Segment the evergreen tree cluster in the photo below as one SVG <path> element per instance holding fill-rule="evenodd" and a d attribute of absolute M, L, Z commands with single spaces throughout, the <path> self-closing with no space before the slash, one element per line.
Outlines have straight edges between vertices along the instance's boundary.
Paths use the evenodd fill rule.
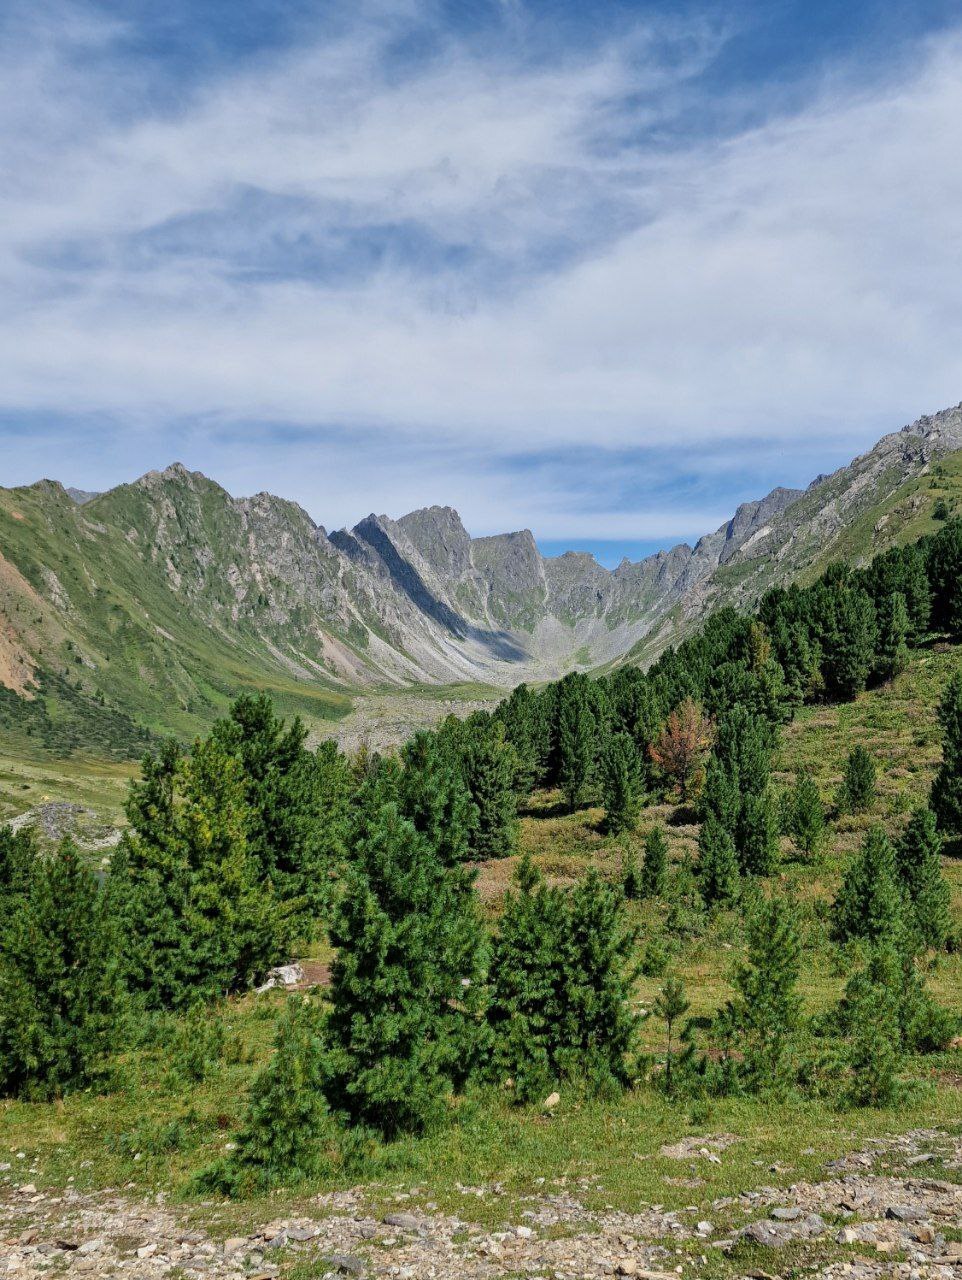
<path fill-rule="evenodd" d="M 669 887 L 667 843 L 659 826 L 648 830 L 641 861 L 626 853 L 622 893 L 591 871 L 575 888 L 562 891 L 522 861 L 493 934 L 484 926 L 469 864 L 516 852 L 519 808 L 537 787 L 558 789 L 568 810 L 601 800 L 606 830 L 630 847 L 643 803 L 672 791 L 701 818 L 695 900 L 745 909 L 747 951 L 734 976 L 735 996 L 711 1024 L 719 1055 L 698 1058 L 687 1030 L 681 1055 L 674 1048 L 688 998 L 671 975 L 654 1010 L 667 1026 L 666 1084 L 777 1094 L 797 1085 L 796 1048 L 806 1028 L 796 993 L 801 953 L 797 915 L 791 901 L 765 897 L 755 880 L 774 871 L 779 821 L 806 855 L 816 852 L 825 830 L 825 809 L 814 779 L 802 773 L 778 814 L 770 774 L 780 727 L 805 700 L 854 697 L 871 682 L 892 679 L 933 626 L 962 638 L 962 524 L 949 519 L 931 540 L 884 553 L 859 572 L 833 565 L 815 585 L 770 591 L 753 619 L 726 608 L 645 672 L 628 665 L 598 680 L 577 672 L 535 691 L 522 684 L 497 708 L 415 734 L 392 758 L 363 753 L 352 763 L 328 743 L 312 751 L 303 724 L 279 719 L 267 697 L 241 696 L 207 737 L 186 748 L 170 741 L 146 757 L 126 803 L 129 827 L 104 877 L 95 876 L 70 841 L 43 858 L 28 834 L 0 831 L 0 1093 L 48 1098 L 93 1083 L 122 1041 L 127 1023 L 148 1010 L 184 1011 L 252 986 L 326 925 L 336 951 L 328 1011 L 295 1001 L 279 1024 L 275 1053 L 253 1087 L 247 1121 L 230 1161 L 212 1176 L 215 1185 L 265 1185 L 317 1171 L 321 1130 L 328 1123 L 386 1138 L 429 1130 L 470 1083 L 496 1083 L 521 1101 L 538 1100 L 568 1080 L 605 1092 L 623 1088 L 636 1077 L 635 936 L 626 919 L 626 899 L 664 896 Z M 834 938 L 853 953 L 853 971 L 833 1024 L 855 1102 L 891 1099 L 905 1053 L 945 1043 L 946 1022 L 924 990 L 921 959 L 950 942 L 949 900 L 940 864 L 942 834 L 962 836 L 962 674 L 948 686 L 940 711 L 945 756 L 928 807 L 914 812 L 896 844 L 874 827 L 847 871 L 831 913 Z M 852 813 L 871 807 L 875 765 L 861 747 L 848 762 L 842 796 Z"/>

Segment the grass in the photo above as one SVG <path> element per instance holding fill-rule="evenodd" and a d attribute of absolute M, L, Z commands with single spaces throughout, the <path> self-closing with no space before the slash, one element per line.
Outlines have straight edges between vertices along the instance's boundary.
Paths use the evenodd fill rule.
<path fill-rule="evenodd" d="M 962 1090 L 927 1084 L 899 1109 L 840 1113 L 821 1102 L 772 1103 L 730 1099 L 681 1105 L 643 1087 L 610 1102 L 566 1095 L 555 1113 L 514 1107 L 495 1092 L 484 1092 L 459 1103 L 457 1122 L 421 1140 L 399 1141 L 373 1154 L 363 1180 L 373 1202 L 388 1205 L 397 1193 L 412 1193 L 412 1204 L 434 1203 L 440 1212 L 456 1212 L 490 1226 L 520 1215 L 527 1199 L 561 1187 L 573 1189 L 587 1209 L 635 1211 L 642 1205 L 660 1204 L 674 1211 L 766 1185 L 784 1186 L 821 1176 L 825 1163 L 872 1138 L 935 1125 L 962 1128 Z M 189 1086 L 177 1075 L 168 1046 L 129 1054 L 119 1063 L 110 1092 L 75 1095 L 58 1104 L 0 1103 L 1 1155 L 39 1187 L 62 1187 L 69 1177 L 77 1190 L 124 1185 L 134 1196 L 165 1190 L 182 1199 L 189 1176 L 221 1155 L 243 1113 L 244 1096 L 254 1070 L 267 1058 L 278 996 L 268 995 L 229 1002 L 222 1011 L 229 1038 L 242 1047 L 214 1067 L 207 1081 Z M 661 1149 L 691 1135 L 734 1134 L 718 1165 L 695 1156 L 677 1160 Z M 292 1214 L 319 1190 L 347 1189 L 357 1184 L 357 1172 L 349 1169 L 284 1195 L 284 1213 Z M 224 1234 L 263 1211 L 269 1197 L 217 1210 Z M 465 1195 L 469 1187 L 486 1189 L 482 1197 Z"/>
<path fill-rule="evenodd" d="M 907 1075 L 915 1081 L 905 1101 L 890 1110 L 840 1111 L 820 1100 L 673 1102 L 645 1083 L 615 1100 L 591 1100 L 565 1089 L 557 1111 L 514 1107 L 499 1091 L 483 1091 L 458 1102 L 456 1122 L 420 1141 L 403 1141 L 372 1151 L 362 1173 L 337 1164 L 317 1183 L 282 1193 L 283 1213 L 317 1212 L 316 1192 L 362 1185 L 374 1206 L 433 1206 L 489 1228 L 518 1219 L 531 1200 L 563 1189 L 572 1192 L 590 1210 L 635 1210 L 652 1203 L 713 1220 L 718 1234 L 746 1220 L 738 1206 L 708 1209 L 717 1198 L 824 1176 L 825 1163 L 872 1140 L 937 1125 L 962 1134 L 962 1052 L 958 1048 L 910 1062 Z M 272 993 L 228 1001 L 221 1010 L 232 1049 L 202 1083 L 189 1085 L 177 1075 L 173 1023 L 157 1047 L 127 1053 L 105 1091 L 81 1093 L 57 1105 L 0 1102 L 1 1159 L 12 1159 L 38 1186 L 127 1187 L 133 1196 L 163 1190 L 183 1199 L 191 1175 L 220 1156 L 242 1117 L 250 1080 L 270 1052 L 274 1016 L 282 998 Z M 867 744 L 879 763 L 878 799 L 869 815 L 833 818 L 823 849 L 811 861 L 797 860 L 788 839 L 771 889 L 796 893 L 805 939 L 801 993 L 807 1013 L 825 1010 L 837 999 L 846 978 L 842 957 L 828 942 L 826 905 L 868 824 L 878 821 L 896 835 L 910 805 L 925 798 L 939 755 L 935 710 L 942 687 L 959 661 L 960 651 L 938 646 L 916 655 L 909 670 L 887 688 L 870 691 L 847 706 L 806 708 L 783 732 L 774 777 L 787 788 L 800 768 L 810 769 L 830 803 L 853 744 Z M 736 913 L 711 915 L 700 933 L 667 936 L 664 903 L 631 904 L 642 947 L 654 936 L 668 944 L 671 968 L 685 981 L 695 1015 L 713 1014 L 731 994 L 730 976 L 744 946 Z M 520 846 L 557 883 L 573 882 L 591 862 L 612 878 L 619 876 L 624 842 L 604 836 L 597 807 L 565 813 L 558 794 L 536 795 L 520 821 Z M 275 1197 L 232 1204 L 188 1204 L 205 1228 L 226 1236 L 279 1210 Z M 692 852 L 698 829 L 684 812 L 661 804 L 644 811 L 633 839 L 637 845 L 653 822 L 664 823 L 675 864 Z M 123 766 L 109 776 L 71 760 L 58 783 L 84 795 L 115 795 L 123 788 Z M 940 1001 L 962 1019 L 962 953 L 941 956 L 928 981 Z M 700 1158 L 671 1159 L 661 1148 L 688 1136 L 734 1135 L 718 1165 Z M 517 858 L 482 866 L 478 882 L 489 917 L 494 917 Z M 697 1265 L 700 1276 L 744 1274 L 753 1253 L 741 1250 Z M 40 785 L 43 764 L 0 759 L 0 778 Z M 641 1050 L 654 1056 L 664 1051 L 664 1027 L 649 1015 L 641 1023 Z M 962 918 L 962 860 L 944 859 L 957 919 Z M 649 1010 L 663 977 L 641 977 L 635 994 L 640 1010 Z M 318 1274 L 315 1262 L 298 1262 L 290 1280 Z M 960 1173 L 935 1163 L 925 1173 L 958 1181 Z M 809 1265 L 820 1248 L 843 1257 L 834 1245 L 806 1247 Z M 322 944 L 314 959 L 330 959 Z"/>
<path fill-rule="evenodd" d="M 267 607 L 240 611 L 226 575 L 206 574 L 191 549 L 205 544 L 222 551 L 245 544 L 239 522 L 222 491 L 209 483 L 197 489 L 170 487 L 168 496 L 178 504 L 177 522 L 187 529 L 186 550 L 174 547 L 169 554 L 185 557 L 179 568 L 162 554 L 152 535 L 128 538 L 128 529 L 153 530 L 137 486 L 123 486 L 79 509 L 57 486 L 43 485 L 0 491 L 0 562 L 5 590 L 4 613 L 15 639 L 36 662 L 42 686 L 33 702 L 14 700 L 0 719 L 4 731 L 35 726 L 53 740 L 66 717 L 71 734 L 87 747 L 110 734 L 109 726 L 98 734 L 97 725 L 113 716 L 115 737 L 122 733 L 121 717 L 153 732 L 188 739 L 208 726 L 242 690 L 267 690 L 284 713 L 300 712 L 311 724 L 339 718 L 349 711 L 352 698 L 336 689 L 318 665 L 317 640 L 310 628 L 275 620 Z M 74 723 L 85 714 L 91 732 L 85 737 Z M 69 696 L 57 696 L 63 684 Z"/>
<path fill-rule="evenodd" d="M 109 761 L 78 755 L 51 761 L 49 754 L 28 738 L 11 734 L 0 738 L 0 822 L 47 801 L 64 801 L 81 805 L 94 811 L 104 823 L 116 823 L 122 821 L 122 809 L 129 782 L 139 771 L 133 761 Z"/>

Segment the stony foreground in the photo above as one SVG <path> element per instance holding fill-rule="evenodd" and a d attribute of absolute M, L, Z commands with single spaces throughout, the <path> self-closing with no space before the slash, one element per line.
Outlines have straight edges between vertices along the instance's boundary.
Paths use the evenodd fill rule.
<path fill-rule="evenodd" d="M 170 1206 L 162 1194 L 139 1202 L 116 1192 L 41 1191 L 24 1176 L 30 1171 L 14 1159 L 0 1169 L 5 1180 L 0 1193 L 0 1277 L 70 1276 L 231 1280 L 280 1280 L 295 1267 L 297 1276 L 407 1277 L 411 1280 L 479 1280 L 518 1276 L 551 1280 L 579 1280 L 608 1275 L 670 1280 L 709 1272 L 771 1280 L 780 1273 L 802 1270 L 825 1277 L 898 1276 L 962 1280 L 962 1139 L 931 1129 L 877 1142 L 828 1165 L 824 1181 L 796 1183 L 786 1189 L 766 1187 L 705 1206 L 670 1212 L 657 1205 L 639 1206 L 637 1212 L 591 1212 L 581 1202 L 573 1186 L 526 1199 L 516 1218 L 494 1231 L 471 1223 L 471 1203 L 501 1195 L 499 1187 L 459 1188 L 466 1207 L 459 1216 L 443 1215 L 402 1195 L 396 1212 L 374 1211 L 362 1189 L 314 1197 L 294 1216 L 278 1216 L 247 1232 L 226 1237 L 216 1206 Z M 733 1139 L 717 1135 L 686 1140 L 662 1154 L 691 1162 L 721 1160 Z"/>

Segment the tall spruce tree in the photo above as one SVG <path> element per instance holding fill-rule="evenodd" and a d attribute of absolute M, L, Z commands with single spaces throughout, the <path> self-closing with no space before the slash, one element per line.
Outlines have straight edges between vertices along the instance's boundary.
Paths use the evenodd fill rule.
<path fill-rule="evenodd" d="M 747 917 L 748 954 L 746 961 L 738 967 L 733 980 L 736 994 L 723 1013 L 722 1022 L 733 1046 L 741 1055 L 738 1073 L 744 1085 L 752 1091 L 760 1093 L 782 1093 L 789 1082 L 793 1044 L 800 1022 L 800 999 L 797 992 L 801 953 L 796 910 L 792 902 L 781 897 L 757 900 Z"/>
<path fill-rule="evenodd" d="M 943 875 L 941 865 L 942 844 L 935 817 L 931 810 L 923 806 L 914 811 L 895 849 L 896 874 L 911 902 L 914 924 L 923 947 L 941 950 L 946 946 L 951 933 L 950 888 Z"/>
<path fill-rule="evenodd" d="M 909 660 L 908 638 L 910 623 L 905 596 L 898 590 L 883 597 L 878 606 L 878 635 L 874 673 L 879 680 L 889 681 L 905 670 Z"/>
<path fill-rule="evenodd" d="M 954 839 L 962 835 L 962 671 L 957 671 L 947 684 L 939 706 L 939 720 L 942 732 L 943 759 L 933 783 L 930 802 L 937 819 L 940 830 Z"/>
<path fill-rule="evenodd" d="M 740 893 L 740 880 L 737 854 L 731 836 L 714 815 L 709 814 L 703 822 L 699 836 L 699 860 L 697 866 L 698 889 L 706 904 L 728 906 L 736 902 Z"/>
<path fill-rule="evenodd" d="M 401 816 L 395 804 L 384 804 L 364 815 L 355 834 L 344 894 L 332 921 L 330 937 L 338 952 L 332 969 L 324 1090 L 330 1108 L 354 1124 L 372 1128 L 387 1136 L 424 1130 L 443 1117 L 448 1095 L 474 1066 L 483 1033 L 480 1011 L 483 937 L 470 878 L 459 868 L 446 868 L 410 822 Z"/>
<path fill-rule="evenodd" d="M 834 938 L 843 943 L 860 937 L 873 942 L 896 937 L 905 926 L 905 896 L 898 879 L 895 850 L 880 826 L 875 826 L 868 831 L 858 852 L 845 873 L 832 910 Z"/>
<path fill-rule="evenodd" d="M 404 768 L 399 787 L 402 811 L 444 863 L 450 866 L 466 861 L 469 857 L 479 814 L 458 764 L 444 743 L 437 735 L 421 730 L 406 743 L 401 752 Z"/>
<path fill-rule="evenodd" d="M 567 993 L 573 958 L 566 899 L 559 888 L 546 885 L 526 854 L 516 872 L 512 888 L 507 892 L 493 948 L 489 980 L 490 989 L 489 1020 L 494 1035 L 493 1068 L 498 1083 L 512 1082 L 515 1097 L 523 1103 L 543 1098 L 560 1076 L 559 1056 L 576 1036 Z"/>
<path fill-rule="evenodd" d="M 876 791 L 876 766 L 873 758 L 863 745 L 859 744 L 852 750 L 847 758 L 839 800 L 840 810 L 855 814 L 867 811 L 874 803 Z"/>
<path fill-rule="evenodd" d="M 797 775 L 794 787 L 788 799 L 787 812 L 787 829 L 799 850 L 811 856 L 816 853 L 824 838 L 825 824 L 825 811 L 817 784 L 809 772 L 803 770 Z"/>
<path fill-rule="evenodd" d="M 640 877 L 640 895 L 646 898 L 663 896 L 667 889 L 668 867 L 668 844 L 662 827 L 654 826 L 647 834 L 644 845 L 644 856 Z"/>
<path fill-rule="evenodd" d="M 116 929 L 107 894 L 83 864 L 77 848 L 68 838 L 51 858 L 35 858 L 15 911 L 0 933 L 0 1090 L 1 1094 L 40 1099 L 54 1098 L 91 1083 L 120 1038 L 123 991 L 119 973 Z"/>
<path fill-rule="evenodd" d="M 597 731 L 585 685 L 585 678 L 562 681 L 560 688 L 558 744 L 559 760 L 559 783 L 569 809 L 574 811 L 585 799 L 594 778 Z"/>
<path fill-rule="evenodd" d="M 637 750 L 631 738 L 627 733 L 619 732 L 610 737 L 603 759 L 602 770 L 602 797 L 605 810 L 605 826 L 608 833 L 617 835 L 635 829 L 641 802 L 641 774 Z"/>

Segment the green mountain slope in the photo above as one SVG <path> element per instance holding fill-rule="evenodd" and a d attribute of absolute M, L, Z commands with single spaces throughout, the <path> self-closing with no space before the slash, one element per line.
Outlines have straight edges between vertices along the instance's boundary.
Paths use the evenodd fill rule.
<path fill-rule="evenodd" d="M 186 737 L 196 732 L 224 710 L 240 687 L 268 689 L 281 705 L 326 719 L 349 709 L 349 699 L 316 676 L 303 680 L 276 661 L 248 627 L 212 627 L 213 602 L 192 600 L 179 590 L 166 565 L 140 552 L 126 531 L 145 514 L 122 493 L 107 494 L 79 508 L 58 484 L 43 482 L 30 488 L 0 492 L 0 545 L 6 661 L 0 725 L 29 731 L 61 749 L 79 742 L 123 753 L 142 749 L 142 728 Z M 215 542 L 216 526 L 204 529 L 205 543 L 185 525 L 185 541 L 207 556 Z"/>
<path fill-rule="evenodd" d="M 237 500 L 214 482 L 177 464 L 98 495 L 72 495 L 55 481 L 0 492 L 0 733 L 20 735 L 56 755 L 81 747 L 117 757 L 139 753 L 147 733 L 195 734 L 220 715 L 240 689 L 267 689 L 284 712 L 299 711 L 317 725 L 343 717 L 360 692 L 460 685 L 505 687 L 628 660 L 645 663 L 723 604 L 749 609 L 771 584 L 812 578 L 833 556 L 860 561 L 881 548 L 933 528 L 939 505 L 952 510 L 962 498 L 962 406 L 923 419 L 880 441 L 871 451 L 803 491 L 776 489 L 763 500 L 742 505 L 728 523 L 698 541 L 607 571 L 585 554 L 543 558 L 530 531 L 471 539 L 453 508 L 432 506 L 396 520 L 371 514 L 352 529 L 328 533 L 297 505 L 265 493 Z"/>

